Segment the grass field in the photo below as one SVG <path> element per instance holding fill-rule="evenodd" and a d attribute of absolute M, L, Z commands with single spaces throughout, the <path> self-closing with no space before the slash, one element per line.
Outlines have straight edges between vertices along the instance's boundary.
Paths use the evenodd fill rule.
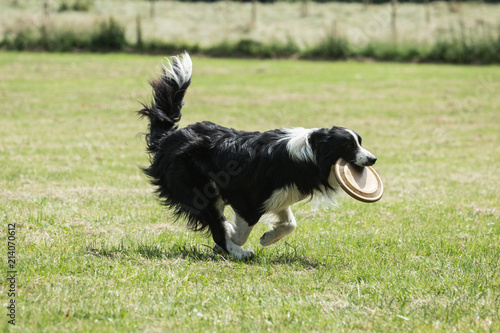
<path fill-rule="evenodd" d="M 1 279 L 2 321 L 3 331 L 24 332 L 131 331 L 154 332 L 363 331 L 500 331 L 500 192 L 500 112 L 500 67 L 474 67 L 375 63 L 225 60 L 194 58 L 194 80 L 187 95 L 182 124 L 208 119 L 223 125 L 250 130 L 264 130 L 279 127 L 323 127 L 338 125 L 353 128 L 363 136 L 364 146 L 378 156 L 376 167 L 387 189 L 380 203 L 364 204 L 345 196 L 337 209 L 313 211 L 307 203 L 293 207 L 299 224 L 293 235 L 265 250 L 257 244 L 267 225 L 256 226 L 247 246 L 256 250 L 256 258 L 245 263 L 212 253 L 213 240 L 185 230 L 158 204 L 138 166 L 147 164 L 144 140 L 136 134 L 145 131 L 146 124 L 132 113 L 151 97 L 147 80 L 160 71 L 160 56 L 0 53 L 0 200 L 3 240 L 7 243 L 7 223 L 16 224 L 16 327 L 6 323 L 9 283 Z M 7 244 L 4 245 L 3 271 L 7 271 Z"/>

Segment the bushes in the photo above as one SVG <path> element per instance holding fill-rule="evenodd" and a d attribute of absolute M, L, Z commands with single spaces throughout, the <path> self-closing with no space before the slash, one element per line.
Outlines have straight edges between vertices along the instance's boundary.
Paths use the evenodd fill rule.
<path fill-rule="evenodd" d="M 1 44 L 4 48 L 16 50 L 41 50 L 53 52 L 66 52 L 78 49 L 83 49 L 88 48 L 90 39 L 88 34 L 80 30 L 72 29 L 52 29 L 46 26 L 42 26 L 37 29 L 28 27 L 22 28 L 16 31 L 10 31 L 6 33 Z"/>
<path fill-rule="evenodd" d="M 20 28 L 7 30 L 3 39 L 0 43 L 0 47 L 13 50 L 40 50 L 52 52 L 66 52 L 78 50 L 105 51 L 121 51 L 127 44 L 125 37 L 125 28 L 114 18 L 110 17 L 109 19 L 99 22 L 94 29 L 68 26 L 60 27 L 47 24 L 37 28 L 28 26 L 23 26 Z"/>
<path fill-rule="evenodd" d="M 293 41 L 264 43 L 249 39 L 244 39 L 234 42 L 224 41 L 208 47 L 202 47 L 196 44 L 173 43 L 157 40 L 144 41 L 142 47 L 135 47 L 136 51 L 172 54 L 186 50 L 193 53 L 200 53 L 214 57 L 280 58 L 298 57 L 306 59 L 339 60 L 353 58 L 368 58 L 380 61 L 440 62 L 458 64 L 487 64 L 500 63 L 500 37 L 494 38 L 469 38 L 465 39 L 454 37 L 442 38 L 430 45 L 411 43 L 401 43 L 397 45 L 389 42 L 373 41 L 362 47 L 356 47 L 346 39 L 329 36 L 315 45 L 302 49 Z"/>
<path fill-rule="evenodd" d="M 123 49 L 127 44 L 125 37 L 125 27 L 112 17 L 111 17 L 106 21 L 100 22 L 96 31 L 92 32 L 90 44 L 90 49 L 94 51 L 119 51 Z"/>
<path fill-rule="evenodd" d="M 166 41 L 158 39 L 151 39 L 144 41 L 140 40 L 136 45 L 135 49 L 138 51 L 148 53 L 174 54 L 180 53 L 184 51 L 187 51 L 191 53 L 197 53 L 202 52 L 200 47 L 196 44 L 176 43 Z"/>
<path fill-rule="evenodd" d="M 356 47 L 343 38 L 329 36 L 319 43 L 301 52 L 301 57 L 309 59 L 328 59 L 333 60 L 349 58 L 369 58 L 381 61 L 403 61 L 436 62 L 459 64 L 487 64 L 500 63 L 500 25 L 497 32 L 491 31 L 475 31 L 467 30 L 462 24 L 457 28 L 450 28 L 447 34 L 442 35 L 438 40 L 430 45 L 416 43 L 402 42 L 397 45 L 389 42 L 379 41 L 372 41 L 362 47 Z"/>
<path fill-rule="evenodd" d="M 460 64 L 480 63 L 485 64 L 500 63 L 500 25 L 497 31 L 470 31 L 461 26 L 457 29 L 451 29 L 431 45 L 401 42 L 397 45 L 387 42 L 373 41 L 361 47 L 352 44 L 346 38 L 330 35 L 318 43 L 302 49 L 291 39 L 286 42 L 275 41 L 266 43 L 249 39 L 244 39 L 237 41 L 226 41 L 207 47 L 179 42 L 170 42 L 157 39 L 145 39 L 139 38 L 136 44 L 129 44 L 125 37 L 125 27 L 111 16 L 86 29 L 80 27 L 43 25 L 37 28 L 19 24 L 20 28 L 7 30 L 0 44 L 1 48 L 15 50 L 39 50 L 59 52 L 65 52 L 77 50 L 98 51 L 123 51 L 171 54 L 186 50 L 192 53 L 200 53 L 215 57 L 285 58 L 296 57 L 307 59 L 317 59 L 334 60 L 352 58 L 369 58 L 382 61 L 403 61 L 440 62 Z"/>
<path fill-rule="evenodd" d="M 423 60 L 425 56 L 425 50 L 423 46 L 408 44 L 404 43 L 397 45 L 391 43 L 385 42 L 371 42 L 357 52 L 356 56 L 378 60 L 383 61 L 416 61 Z"/>
<path fill-rule="evenodd" d="M 206 48 L 204 53 L 211 56 L 218 57 L 239 57 L 262 58 L 287 58 L 300 53 L 300 49 L 292 40 L 288 40 L 286 43 L 278 42 L 264 43 L 249 39 L 243 39 L 236 42 L 231 42 L 225 41 L 210 47 Z"/>
<path fill-rule="evenodd" d="M 348 57 L 352 52 L 350 50 L 348 41 L 346 39 L 333 36 L 329 34 L 325 39 L 321 41 L 316 45 L 310 48 L 305 50 L 302 54 L 302 58 L 315 58 L 336 60 L 340 59 L 344 59 Z"/>
<path fill-rule="evenodd" d="M 79 11 L 86 12 L 90 10 L 92 6 L 92 1 L 88 0 L 76 0 L 72 3 L 69 2 L 65 0 L 64 0 L 62 1 L 61 1 L 58 8 L 58 12 L 71 11 Z"/>
<path fill-rule="evenodd" d="M 431 61 L 454 63 L 481 63 L 485 64 L 500 63 L 500 25 L 498 28 L 497 37 L 490 33 L 483 33 L 467 31 L 463 26 L 460 26 L 460 31 L 450 30 L 448 36 L 441 36 L 430 48 L 427 55 L 426 60 Z"/>
<path fill-rule="evenodd" d="M 202 53 L 209 56 L 218 57 L 237 57 L 260 58 L 287 58 L 299 53 L 300 49 L 294 42 L 290 40 L 284 43 L 280 42 L 264 43 L 249 39 L 244 39 L 234 42 L 224 41 L 209 47 L 202 47 L 197 44 L 191 44 L 179 42 L 175 43 L 155 39 L 142 41 L 136 45 L 136 51 L 151 53 L 161 53 L 172 54 L 187 51 L 191 53 Z"/>

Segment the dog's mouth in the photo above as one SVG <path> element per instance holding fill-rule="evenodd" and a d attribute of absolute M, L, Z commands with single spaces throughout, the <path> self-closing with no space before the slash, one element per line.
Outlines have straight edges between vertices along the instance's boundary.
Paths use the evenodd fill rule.
<path fill-rule="evenodd" d="M 375 156 L 374 157 L 369 159 L 365 161 L 359 162 L 360 161 L 355 161 L 354 164 L 361 167 L 371 166 L 375 164 L 377 159 Z"/>
<path fill-rule="evenodd" d="M 371 166 L 375 164 L 377 160 L 377 157 L 365 149 L 363 147 L 363 149 L 359 151 L 356 155 L 354 160 L 351 162 L 354 164 L 361 167 Z"/>

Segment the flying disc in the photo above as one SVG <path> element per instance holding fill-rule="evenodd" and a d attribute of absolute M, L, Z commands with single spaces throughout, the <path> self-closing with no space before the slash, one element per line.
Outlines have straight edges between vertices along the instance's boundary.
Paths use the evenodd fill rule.
<path fill-rule="evenodd" d="M 383 194 L 383 184 L 380 177 L 374 169 L 370 166 L 362 167 L 349 163 L 341 158 L 334 164 L 334 171 L 336 178 L 343 190 L 353 198 L 363 202 L 371 203 L 380 200 Z"/>

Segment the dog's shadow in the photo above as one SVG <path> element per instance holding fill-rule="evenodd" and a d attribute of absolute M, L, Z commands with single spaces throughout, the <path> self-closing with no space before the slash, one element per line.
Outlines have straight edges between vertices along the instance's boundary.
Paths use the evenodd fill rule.
<path fill-rule="evenodd" d="M 114 259 L 137 255 L 147 259 L 177 259 L 201 262 L 236 262 L 251 265 L 276 264 L 291 265 L 309 269 L 325 265 L 320 260 L 300 254 L 296 249 L 287 244 L 286 250 L 282 253 L 274 255 L 265 253 L 264 249 L 258 249 L 254 258 L 243 260 L 236 260 L 229 254 L 223 254 L 217 253 L 208 245 L 189 246 L 176 244 L 167 249 L 154 244 L 141 244 L 133 248 L 120 246 L 112 247 L 103 247 L 99 249 L 87 247 L 87 254 L 102 257 L 106 257 Z"/>

